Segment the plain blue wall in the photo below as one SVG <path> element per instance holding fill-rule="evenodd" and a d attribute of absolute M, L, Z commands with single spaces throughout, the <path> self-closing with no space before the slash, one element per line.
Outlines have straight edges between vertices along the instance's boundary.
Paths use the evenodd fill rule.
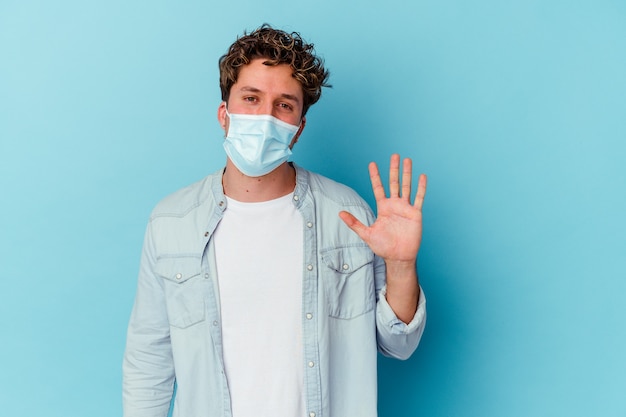
<path fill-rule="evenodd" d="M 112 416 L 121 414 L 121 364 L 127 322 L 133 299 L 143 232 L 151 208 L 161 198 L 223 165 L 222 136 L 215 114 L 219 99 L 217 60 L 236 36 L 267 21 L 283 29 L 300 31 L 326 59 L 334 86 L 310 112 L 306 131 L 295 149 L 294 161 L 351 185 L 372 203 L 366 164 L 374 159 L 385 167 L 392 151 L 411 157 L 430 180 L 425 210 L 425 233 L 419 268 L 429 305 L 429 322 L 421 345 L 410 361 L 380 361 L 380 417 L 427 416 L 626 416 L 626 237 L 626 4 L 622 1 L 455 0 L 294 2 L 246 0 L 237 2 L 163 1 L 0 1 L 0 332 L 0 414 L 10 416 Z"/>

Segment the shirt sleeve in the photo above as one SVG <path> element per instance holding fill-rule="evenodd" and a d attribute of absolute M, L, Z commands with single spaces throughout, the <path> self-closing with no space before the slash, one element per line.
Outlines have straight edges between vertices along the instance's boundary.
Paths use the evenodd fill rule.
<path fill-rule="evenodd" d="M 173 395 L 175 375 L 164 292 L 161 281 L 154 271 L 155 259 L 155 249 L 149 224 L 146 234 L 141 259 L 136 296 L 128 327 L 126 348 L 123 361 L 123 403 L 124 417 L 167 417 Z"/>
<path fill-rule="evenodd" d="M 375 262 L 376 292 L 377 303 L 376 312 L 377 342 L 379 351 L 384 355 L 390 357 L 404 360 L 409 358 L 418 346 L 426 324 L 426 300 L 423 289 L 420 286 L 420 291 L 417 310 L 412 320 L 407 324 L 401 321 L 395 314 L 386 299 L 386 287 L 385 280 L 386 272 L 383 260 L 376 256 Z"/>

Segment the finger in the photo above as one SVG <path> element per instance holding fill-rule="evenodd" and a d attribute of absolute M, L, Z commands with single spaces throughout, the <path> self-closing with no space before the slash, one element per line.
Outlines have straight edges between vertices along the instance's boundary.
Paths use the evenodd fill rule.
<path fill-rule="evenodd" d="M 371 162 L 369 165 L 369 173 L 373 191 L 376 202 L 385 198 L 385 191 L 381 181 L 379 171 L 377 166 L 375 162 Z"/>
<path fill-rule="evenodd" d="M 414 204 L 414 207 L 418 208 L 421 212 L 423 204 L 426 192 L 427 184 L 427 177 L 425 174 L 421 174 L 419 178 L 418 188 Z"/>
<path fill-rule="evenodd" d="M 345 211 L 340 211 L 339 216 L 349 228 L 355 232 L 361 239 L 365 240 L 366 234 L 368 228 L 354 216 L 350 213 Z"/>
<path fill-rule="evenodd" d="M 400 189 L 399 180 L 399 174 L 400 156 L 397 154 L 393 154 L 390 159 L 389 181 L 390 197 L 391 198 L 395 197 L 399 197 L 399 187 Z"/>
<path fill-rule="evenodd" d="M 411 187 L 412 177 L 412 160 L 409 158 L 405 158 L 403 161 L 402 186 L 402 198 L 410 204 Z"/>

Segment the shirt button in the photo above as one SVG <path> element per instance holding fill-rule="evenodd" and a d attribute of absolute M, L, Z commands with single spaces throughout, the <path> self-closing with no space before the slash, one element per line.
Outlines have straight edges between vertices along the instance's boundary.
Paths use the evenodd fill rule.
<path fill-rule="evenodd" d="M 343 264 L 342 266 L 343 270 L 347 270 L 349 269 L 349 265 L 347 264 Z"/>
<path fill-rule="evenodd" d="M 311 368 L 315 367 L 314 366 L 314 362 L 313 361 L 309 361 L 311 362 L 308 362 L 308 366 Z"/>
<path fill-rule="evenodd" d="M 313 315 L 311 313 L 308 313 L 307 312 L 306 317 L 308 320 L 312 319 Z"/>
<path fill-rule="evenodd" d="M 307 270 L 312 271 L 313 269 L 313 265 L 309 264 L 308 266 L 307 264 Z"/>
<path fill-rule="evenodd" d="M 310 412 L 309 415 L 309 417 L 315 417 L 316 416 L 315 412 Z"/>
<path fill-rule="evenodd" d="M 218 325 L 218 321 L 214 320 L 216 321 L 213 321 L 213 325 L 216 326 Z"/>
<path fill-rule="evenodd" d="M 181 273 L 177 273 L 175 276 L 176 279 L 179 280 L 182 278 L 182 274 Z"/>
<path fill-rule="evenodd" d="M 307 226 L 308 228 L 312 228 L 313 224 L 312 222 L 307 222 Z"/>
<path fill-rule="evenodd" d="M 296 201 L 299 201 L 299 196 L 298 195 L 294 195 L 293 199 Z"/>
<path fill-rule="evenodd" d="M 207 273 L 205 273 L 204 278 L 207 279 L 209 278 L 209 274 Z"/>

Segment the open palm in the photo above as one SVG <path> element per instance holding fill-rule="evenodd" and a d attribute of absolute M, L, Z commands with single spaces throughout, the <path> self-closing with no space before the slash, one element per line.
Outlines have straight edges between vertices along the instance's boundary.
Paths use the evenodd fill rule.
<path fill-rule="evenodd" d="M 391 155 L 389 177 L 389 197 L 386 196 L 377 165 L 373 161 L 369 166 L 370 178 L 377 206 L 377 218 L 371 226 L 366 226 L 351 214 L 344 211 L 339 214 L 342 219 L 371 249 L 375 254 L 383 258 L 386 262 L 405 263 L 415 263 L 421 242 L 422 232 L 422 207 L 426 190 L 426 178 L 424 174 L 420 175 L 417 192 L 414 202 L 411 203 L 412 160 L 405 157 L 402 166 L 402 180 L 400 184 L 400 158 L 398 154 Z"/>

